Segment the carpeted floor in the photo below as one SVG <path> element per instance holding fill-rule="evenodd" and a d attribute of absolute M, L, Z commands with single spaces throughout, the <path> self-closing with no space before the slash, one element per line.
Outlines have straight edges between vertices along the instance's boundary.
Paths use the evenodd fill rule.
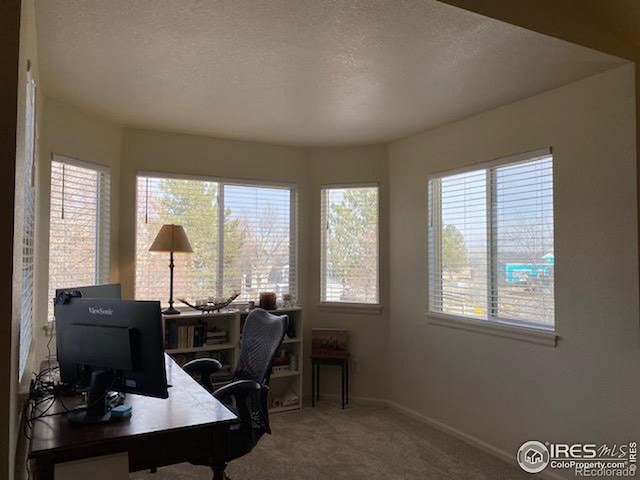
<path fill-rule="evenodd" d="M 307 480 L 334 479 L 365 480 L 378 479 L 390 480 L 507 479 L 524 479 L 530 477 L 516 466 L 509 465 L 474 447 L 388 408 L 372 406 L 351 406 L 343 411 L 336 405 L 322 401 L 315 409 L 307 407 L 300 412 L 280 413 L 271 416 L 273 435 L 264 437 L 256 448 L 248 455 L 231 463 L 226 470 L 232 480 Z M 134 480 L 203 480 L 212 478 L 209 468 L 180 464 L 173 466 L 160 468 L 156 474 L 141 472 L 130 475 Z"/>

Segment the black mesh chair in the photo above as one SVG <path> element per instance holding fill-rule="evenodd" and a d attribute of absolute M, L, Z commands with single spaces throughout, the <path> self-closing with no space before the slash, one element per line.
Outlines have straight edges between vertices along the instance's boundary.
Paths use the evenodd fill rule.
<path fill-rule="evenodd" d="M 191 374 L 195 373 L 199 376 L 201 385 L 238 414 L 241 423 L 230 428 L 228 455 L 224 464 L 212 465 L 205 459 L 197 464 L 209 465 L 213 471 L 213 480 L 221 480 L 225 478 L 224 470 L 227 463 L 250 452 L 265 433 L 271 433 L 268 414 L 268 393 L 273 359 L 284 338 L 288 323 L 288 317 L 273 315 L 262 309 L 255 309 L 248 315 L 243 328 L 240 355 L 234 374 L 232 383 L 224 386 L 214 392 L 210 375 L 222 367 L 217 360 L 208 358 L 196 359 L 184 365 L 184 370 Z"/>

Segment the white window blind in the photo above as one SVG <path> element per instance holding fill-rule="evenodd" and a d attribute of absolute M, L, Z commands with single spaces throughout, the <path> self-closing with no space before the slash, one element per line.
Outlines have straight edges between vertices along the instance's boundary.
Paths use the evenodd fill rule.
<path fill-rule="evenodd" d="M 87 163 L 54 154 L 51 164 L 51 191 L 49 253 L 49 319 L 53 318 L 52 300 L 56 289 L 106 283 L 109 277 L 110 203 L 110 176 L 108 168 Z"/>
<path fill-rule="evenodd" d="M 35 100 L 36 86 L 29 71 L 27 77 L 25 115 L 25 137 L 23 189 L 24 187 L 23 211 L 22 272 L 22 284 L 19 359 L 19 378 L 22 378 L 26 368 L 32 339 L 33 305 L 34 263 L 35 217 L 35 169 L 36 145 Z"/>
<path fill-rule="evenodd" d="M 329 302 L 379 304 L 378 278 L 378 186 L 354 186 L 352 187 L 324 187 L 321 192 L 321 302 Z"/>
<path fill-rule="evenodd" d="M 519 324 L 548 329 L 554 328 L 554 251 L 553 228 L 553 160 L 549 150 L 502 159 L 484 168 L 439 175 L 431 178 L 429 184 L 429 309 L 431 313 L 452 315 L 512 324 Z"/>
<path fill-rule="evenodd" d="M 258 300 L 260 291 L 275 291 L 279 297 L 286 293 L 296 294 L 295 212 L 296 204 L 295 188 L 287 186 L 269 186 L 240 184 L 200 179 L 148 176 L 138 176 L 137 185 L 136 288 L 136 298 L 167 301 L 169 288 L 168 256 L 147 251 L 161 226 L 167 223 L 179 224 L 184 227 L 193 249 L 191 254 L 175 253 L 174 298 L 184 298 L 192 301 L 214 297 L 222 298 L 239 291 L 239 301 Z"/>

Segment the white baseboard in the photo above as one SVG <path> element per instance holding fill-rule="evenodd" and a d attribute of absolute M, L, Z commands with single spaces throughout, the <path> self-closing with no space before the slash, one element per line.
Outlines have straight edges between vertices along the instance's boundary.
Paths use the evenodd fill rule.
<path fill-rule="evenodd" d="M 356 396 L 349 395 L 349 400 L 350 404 L 355 403 L 363 405 L 382 406 L 388 407 L 390 403 L 386 400 L 377 398 L 368 397 Z M 333 402 L 340 403 L 341 399 L 341 396 L 337 394 L 322 394 L 320 402 L 324 400 L 330 400 Z M 311 394 L 303 394 L 304 406 L 310 406 L 311 402 Z"/>
<path fill-rule="evenodd" d="M 461 440 L 501 460 L 518 467 L 514 453 L 506 451 L 488 443 L 476 437 L 444 423 L 415 411 L 392 401 L 386 401 L 386 404 L 391 408 L 436 429 Z M 545 471 L 535 475 L 538 478 L 542 478 L 552 480 L 565 480 L 568 478 L 551 471 Z"/>
<path fill-rule="evenodd" d="M 476 437 L 435 419 L 417 412 L 394 401 L 376 398 L 355 396 L 350 396 L 350 401 L 362 405 L 385 406 L 449 435 L 454 437 L 491 455 L 507 463 L 518 467 L 514 452 L 509 452 L 490 444 Z M 535 478 L 554 480 L 565 480 L 572 477 L 565 477 L 553 471 L 545 471 L 535 475 Z M 340 395 L 334 394 L 322 394 L 321 399 L 329 399 L 336 402 L 340 402 Z M 311 400 L 311 394 L 304 395 L 304 400 L 310 402 Z"/>

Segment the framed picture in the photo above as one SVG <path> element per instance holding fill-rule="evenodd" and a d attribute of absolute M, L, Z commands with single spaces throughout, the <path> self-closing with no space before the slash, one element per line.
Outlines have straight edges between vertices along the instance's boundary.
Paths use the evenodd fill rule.
<path fill-rule="evenodd" d="M 320 328 L 312 328 L 312 356 L 339 357 L 345 357 L 349 355 L 348 348 L 348 331 L 344 329 Z"/>

